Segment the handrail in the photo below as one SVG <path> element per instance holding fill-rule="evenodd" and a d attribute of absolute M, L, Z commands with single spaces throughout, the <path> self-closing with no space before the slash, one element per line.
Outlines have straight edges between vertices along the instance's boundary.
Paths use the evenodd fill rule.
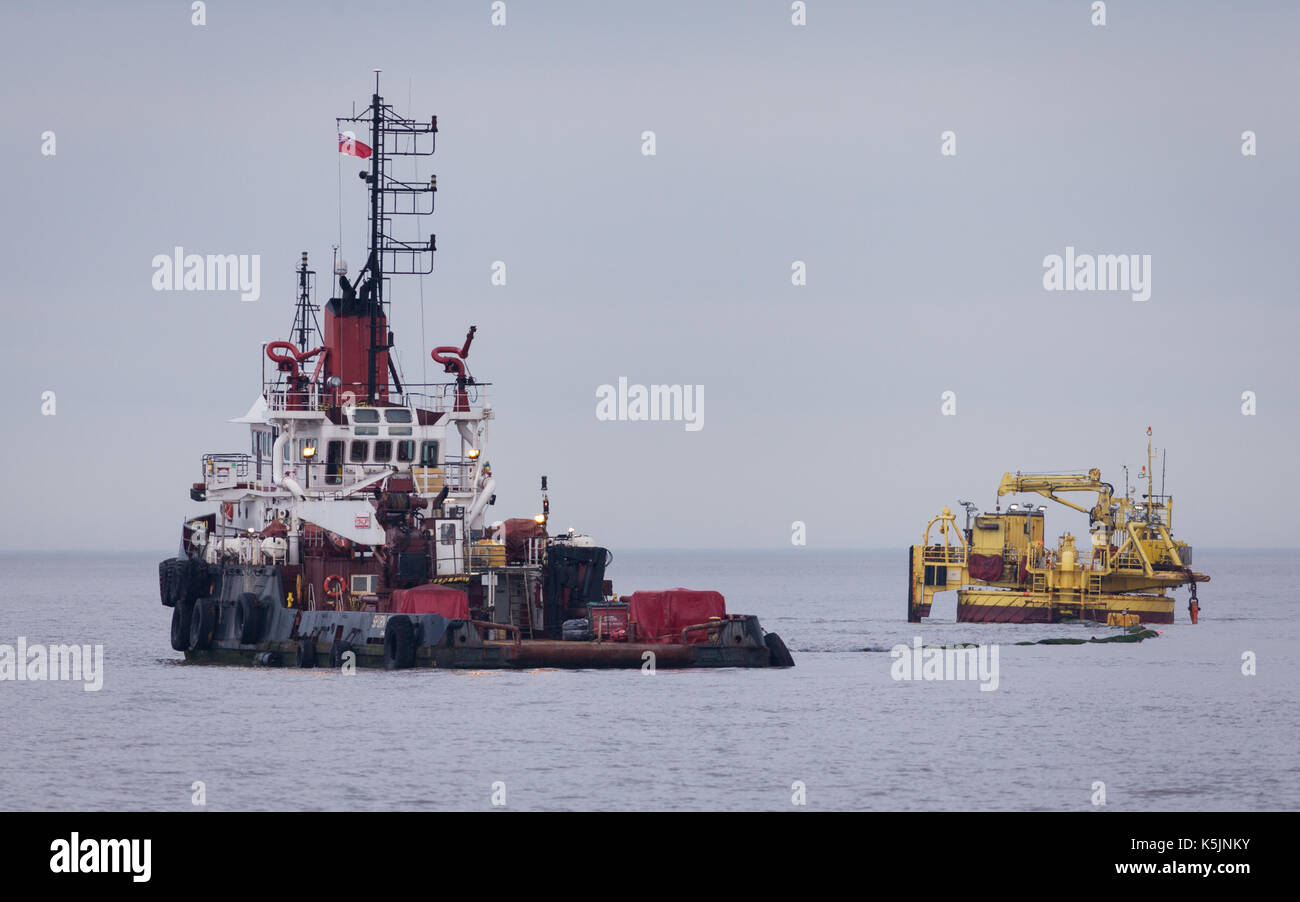
<path fill-rule="evenodd" d="M 940 564 L 964 564 L 967 558 L 967 550 L 963 547 L 954 545 L 940 546 L 924 546 L 923 557 L 923 563 Z"/>
<path fill-rule="evenodd" d="M 335 408 L 374 406 L 365 401 L 356 400 L 357 392 L 323 387 L 317 383 L 311 383 L 303 388 L 288 387 L 282 382 L 264 383 L 263 392 L 269 411 L 277 413 L 289 411 L 317 412 Z M 390 391 L 387 396 L 389 405 L 442 413 L 454 412 L 461 387 L 455 382 L 406 384 L 401 391 Z M 492 383 L 476 382 L 463 388 L 472 408 L 481 408 L 487 400 Z"/>
<path fill-rule="evenodd" d="M 724 615 L 724 616 L 712 619 L 707 623 L 688 625 L 680 630 L 679 637 L 684 644 L 687 633 L 700 630 L 719 629 L 728 622 L 739 619 L 743 619 L 741 615 Z"/>

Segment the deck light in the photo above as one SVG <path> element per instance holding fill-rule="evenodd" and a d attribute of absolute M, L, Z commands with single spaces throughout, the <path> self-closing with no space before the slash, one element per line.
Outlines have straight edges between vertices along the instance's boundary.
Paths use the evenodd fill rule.
<path fill-rule="evenodd" d="M 317 449 L 313 446 L 305 446 L 302 450 L 302 456 L 306 459 L 310 460 L 314 455 Z"/>
<path fill-rule="evenodd" d="M 467 453 L 468 453 L 468 457 L 472 460 L 474 460 L 478 458 L 480 454 L 480 450 L 477 448 L 470 448 Z"/>

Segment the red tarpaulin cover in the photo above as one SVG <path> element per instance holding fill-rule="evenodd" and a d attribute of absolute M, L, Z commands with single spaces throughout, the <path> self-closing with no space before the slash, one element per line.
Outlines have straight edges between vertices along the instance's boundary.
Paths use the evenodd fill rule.
<path fill-rule="evenodd" d="M 470 619 L 467 593 L 450 587 L 437 584 L 429 584 L 407 589 L 393 590 L 391 609 L 396 613 L 414 614 L 431 613 L 439 614 L 449 619 Z"/>
<path fill-rule="evenodd" d="M 623 599 L 629 603 L 629 619 L 637 624 L 637 642 L 677 643 L 682 641 L 680 634 L 684 627 L 708 622 L 712 617 L 726 617 L 725 600 L 719 592 L 708 590 L 693 590 L 678 588 L 662 591 L 641 591 L 630 594 Z M 685 640 L 688 644 L 707 641 L 707 631 L 700 630 L 688 633 Z"/>
<path fill-rule="evenodd" d="M 985 581 L 995 581 L 1000 579 L 1003 571 L 1003 560 L 1001 555 L 970 553 L 968 557 L 968 570 L 972 578 Z"/>

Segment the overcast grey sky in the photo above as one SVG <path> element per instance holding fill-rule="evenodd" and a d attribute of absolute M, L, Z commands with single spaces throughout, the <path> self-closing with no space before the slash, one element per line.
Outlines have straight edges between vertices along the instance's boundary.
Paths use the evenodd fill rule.
<path fill-rule="evenodd" d="M 1166 449 L 1177 536 L 1198 546 L 1290 545 L 1298 492 L 1295 368 L 1300 13 L 1294 3 L 1109 2 L 1105 27 L 1090 25 L 1090 1 L 853 3 L 808 0 L 807 26 L 791 25 L 790 2 L 507 2 L 507 26 L 491 26 L 491 3 L 207 3 L 207 25 L 192 26 L 187 1 L 5 5 L 4 97 L 3 342 L 0 369 L 12 405 L 0 458 L 6 485 L 0 548 L 173 548 L 203 452 L 246 449 L 246 427 L 230 424 L 258 395 L 260 342 L 289 337 L 297 256 L 306 249 L 324 274 L 338 233 L 339 164 L 333 118 L 367 102 L 378 66 L 386 99 L 414 118 L 439 115 L 436 272 L 424 280 L 426 347 L 420 348 L 420 283 L 395 279 L 392 318 L 407 378 L 417 378 L 429 345 L 458 343 L 471 323 L 480 327 L 470 368 L 496 387 L 490 459 L 499 485 L 496 518 L 536 512 L 538 474 L 549 474 L 554 525 L 590 532 L 610 547 L 790 547 L 791 522 L 806 522 L 809 547 L 900 547 L 916 541 L 927 519 L 963 497 L 991 507 L 1003 471 L 1099 467 L 1114 482 L 1143 462 L 1147 425 Z M 235 292 L 153 292 L 151 259 L 180 245 L 193 254 L 261 254 L 262 299 L 244 304 Z M 1152 298 L 1136 304 L 1126 292 L 1045 292 L 1042 260 L 1070 246 L 1085 254 L 1151 254 Z M 688 433 L 679 422 L 598 422 L 595 391 L 618 381 L 704 385 L 704 429 Z M 365 223 L 358 161 L 343 162 L 344 254 L 356 270 Z M 494 260 L 507 262 L 508 286 L 489 284 Z M 807 261 L 807 286 L 790 284 L 794 260 Z M 41 415 L 43 391 L 57 392 L 57 415 Z M 956 156 L 941 155 L 941 133 L 956 132 Z M 1257 156 L 1241 154 L 1244 130 L 1256 132 Z M 1242 415 L 1242 392 L 1256 392 L 1257 415 Z M 641 154 L 644 130 L 656 132 L 656 156 Z M 943 392 L 956 393 L 957 415 L 941 415 Z M 56 155 L 42 155 L 42 132 L 56 133 Z M 1057 514 L 1048 531 L 1084 525 Z"/>

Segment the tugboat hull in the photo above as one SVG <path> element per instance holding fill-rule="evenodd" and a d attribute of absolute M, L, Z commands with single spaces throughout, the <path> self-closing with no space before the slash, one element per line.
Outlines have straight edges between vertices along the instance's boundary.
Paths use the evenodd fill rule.
<path fill-rule="evenodd" d="M 236 566 L 210 570 L 203 579 L 163 587 L 165 601 L 170 590 L 173 613 L 173 647 L 183 650 L 187 661 L 261 666 L 480 669 L 560 668 L 680 668 L 793 666 L 793 661 L 779 636 L 764 632 L 753 615 L 728 615 L 683 631 L 679 641 L 653 642 L 524 638 L 519 627 L 510 624 L 451 618 L 435 613 L 379 613 L 371 611 L 304 610 L 286 605 L 279 570 L 273 566 Z"/>
<path fill-rule="evenodd" d="M 733 648 L 714 645 L 659 645 L 601 642 L 570 642 L 546 640 L 523 640 L 519 643 L 490 641 L 474 647 L 450 647 L 428 646 L 417 649 L 411 668 L 484 670 L 497 669 L 628 669 L 643 668 L 652 660 L 656 669 L 776 666 L 766 645 Z M 300 663 L 297 641 L 268 642 L 255 647 L 216 647 L 201 651 L 186 651 L 185 656 L 188 662 L 289 667 L 331 667 L 332 643 L 314 642 L 315 664 Z M 367 645 L 353 648 L 355 667 L 390 669 L 381 645 Z"/>

